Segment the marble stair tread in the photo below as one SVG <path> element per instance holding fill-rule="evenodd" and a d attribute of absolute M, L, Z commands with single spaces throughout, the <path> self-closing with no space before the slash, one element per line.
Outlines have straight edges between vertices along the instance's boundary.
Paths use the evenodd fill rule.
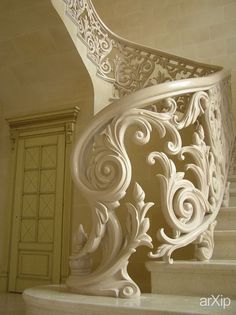
<path fill-rule="evenodd" d="M 214 233 L 214 240 L 215 242 L 213 255 L 212 259 L 236 259 L 236 230 L 216 230 Z"/>
<path fill-rule="evenodd" d="M 228 178 L 232 176 L 232 177 L 236 175 L 236 166 L 233 166 L 230 170 L 229 172 L 230 174 Z"/>
<path fill-rule="evenodd" d="M 228 177 L 228 181 L 230 182 L 230 189 L 236 189 L 236 175 L 232 175 Z"/>
<path fill-rule="evenodd" d="M 215 237 L 225 239 L 232 238 L 236 238 L 236 230 L 216 230 L 214 233 Z"/>
<path fill-rule="evenodd" d="M 229 191 L 230 196 L 229 199 L 229 205 L 231 206 L 235 206 L 236 204 L 236 189 L 231 188 Z"/>
<path fill-rule="evenodd" d="M 176 261 L 171 265 L 161 261 L 149 262 L 146 263 L 146 267 L 151 273 L 152 293 L 159 294 L 173 294 L 197 296 L 208 296 L 212 294 L 221 294 L 236 300 L 236 260 L 231 259 L 213 260 L 207 261 L 198 261 L 194 260 L 190 261 Z"/>
<path fill-rule="evenodd" d="M 102 315 L 106 314 L 119 315 L 212 315 L 210 314 L 219 315 L 224 314 L 235 315 L 236 301 L 231 299 L 231 305 L 224 309 L 215 304 L 208 307 L 200 305 L 200 297 L 172 295 L 150 294 L 142 294 L 140 298 L 127 300 L 118 298 L 106 297 L 87 296 L 75 294 L 66 291 L 65 286 L 53 286 L 37 287 L 25 290 L 23 297 L 27 303 L 26 306 L 30 308 L 30 314 L 35 315 L 41 314 L 48 315 L 58 315 L 71 314 L 82 315 L 86 314 L 95 315 Z"/>
<path fill-rule="evenodd" d="M 221 270 L 232 271 L 236 272 L 236 260 L 228 260 L 225 259 L 221 260 L 211 260 L 207 261 L 187 260 L 177 260 L 172 263 L 174 264 L 169 264 L 162 261 L 150 261 L 146 262 L 146 266 L 147 266 L 149 270 L 154 271 L 156 267 L 160 268 L 176 270 L 182 268 L 188 269 L 195 270 L 199 272 L 203 272 L 206 270 L 211 270 L 212 272 L 215 270 Z"/>
<path fill-rule="evenodd" d="M 219 214 L 224 213 L 222 212 L 227 212 L 231 213 L 236 212 L 236 206 L 229 206 L 227 207 L 221 207 Z"/>
<path fill-rule="evenodd" d="M 215 230 L 215 231 L 222 230 L 236 230 L 236 207 L 222 207 L 220 210 L 216 219 L 217 220 L 217 224 Z"/>
<path fill-rule="evenodd" d="M 228 177 L 228 181 L 233 182 L 235 182 L 236 180 L 236 175 L 229 175 Z"/>

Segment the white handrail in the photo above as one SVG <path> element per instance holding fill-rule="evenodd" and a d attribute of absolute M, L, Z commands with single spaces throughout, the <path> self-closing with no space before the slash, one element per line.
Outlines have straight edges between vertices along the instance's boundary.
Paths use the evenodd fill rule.
<path fill-rule="evenodd" d="M 140 183 L 134 183 L 133 196 L 127 204 L 128 222 L 126 230 L 122 227 L 116 214 L 116 210 L 131 184 L 132 176 L 132 167 L 125 144 L 126 131 L 131 124 L 137 128 L 133 138 L 136 144 L 143 145 L 148 144 L 154 128 L 165 143 L 164 149 L 157 148 L 149 153 L 146 161 L 150 166 L 158 162 L 163 170 L 159 175 L 161 197 L 160 204 L 167 223 L 172 229 L 173 235 L 169 237 L 162 228 L 158 232 L 161 244 L 156 251 L 150 253 L 150 257 L 163 259 L 172 264 L 172 252 L 191 243 L 196 243 L 196 258 L 202 260 L 211 258 L 214 246 L 213 236 L 215 221 L 222 202 L 235 134 L 230 95 L 230 73 L 220 67 L 207 65 L 148 48 L 125 40 L 111 32 L 99 18 L 90 0 L 63 0 L 66 4 L 66 13 L 78 26 L 78 35 L 87 48 L 89 59 L 96 65 L 98 75 L 103 79 L 112 83 L 115 89 L 115 95 L 120 97 L 98 113 L 80 136 L 75 146 L 71 161 L 72 174 L 75 182 L 85 195 L 91 207 L 93 226 L 88 237 L 81 225 L 75 238 L 75 248 L 70 259 L 71 274 L 67 281 L 68 286 L 75 292 L 99 295 L 110 295 L 129 298 L 139 296 L 140 292 L 138 287 L 128 275 L 127 268 L 129 257 L 139 245 L 153 246 L 152 239 L 148 234 L 149 220 L 146 216 L 148 209 L 155 203 L 145 201 L 145 194 Z M 91 267 L 92 253 L 101 249 L 103 257 L 100 264 L 94 271 Z M 185 170 L 192 173 L 195 181 L 190 181 L 184 172 L 177 169 L 173 157 L 185 162 Z M 183 145 L 181 135 L 189 126 L 193 127 L 192 139 Z"/>
<path fill-rule="evenodd" d="M 80 136 L 75 147 L 72 155 L 71 164 L 72 173 L 74 180 L 82 190 L 86 193 L 86 189 L 83 185 L 83 183 L 80 179 L 81 174 L 79 170 L 81 166 L 84 149 L 83 150 L 84 144 L 88 143 L 94 136 L 100 130 L 106 125 L 108 121 L 114 117 L 119 115 L 126 110 L 134 108 L 144 108 L 150 104 L 166 98 L 183 94 L 196 92 L 202 90 L 207 91 L 224 78 L 230 75 L 229 70 L 222 70 L 206 77 L 188 79 L 168 82 L 148 87 L 137 91 L 130 95 L 126 96 L 119 100 L 113 102 L 97 114 L 95 116 L 87 127 Z"/>

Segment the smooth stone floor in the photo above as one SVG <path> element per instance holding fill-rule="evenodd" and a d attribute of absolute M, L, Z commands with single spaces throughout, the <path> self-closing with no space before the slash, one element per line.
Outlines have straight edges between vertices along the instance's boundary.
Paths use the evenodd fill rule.
<path fill-rule="evenodd" d="M 22 299 L 22 294 L 6 293 L 0 293 L 0 315 L 25 315 L 25 310 L 23 298 Z"/>
<path fill-rule="evenodd" d="M 198 298 L 162 295 L 156 296 L 155 301 L 148 295 L 144 295 L 141 304 L 146 305 L 145 301 L 156 306 L 157 308 L 153 314 L 169 314 L 187 314 L 198 314 L 203 314 L 216 315 L 220 314 L 231 315 L 236 315 L 236 301 L 232 301 L 231 309 L 222 309 L 217 307 L 203 308 L 199 309 L 199 302 Z M 48 299 L 51 293 L 51 303 L 54 303 L 59 300 L 63 301 L 67 300 L 71 302 L 79 301 L 86 304 L 95 304 L 95 310 L 94 314 L 96 314 L 96 308 L 107 303 L 107 306 L 111 306 L 111 301 L 115 300 L 111 298 L 98 298 L 83 296 L 83 302 L 80 300 L 81 296 L 70 294 L 67 295 L 63 287 L 55 289 L 55 291 L 45 287 L 45 288 L 36 289 L 37 293 L 33 290 L 36 296 L 38 292 L 45 302 L 45 293 Z M 22 294 L 4 293 L 0 293 L 0 315 L 25 315 L 25 309 Z M 139 301 L 121 300 L 116 303 L 118 307 L 124 305 L 135 308 L 135 304 Z M 66 315 L 70 313 L 69 310 L 62 313 Z M 119 314 L 119 312 L 115 312 L 113 313 Z M 128 311 L 126 315 L 130 315 Z M 112 313 L 108 313 L 109 315 L 113 315 Z M 38 311 L 42 314 L 40 310 Z"/>
<path fill-rule="evenodd" d="M 168 315 L 207 315 L 236 315 L 236 301 L 231 301 L 231 306 L 226 309 L 216 306 L 205 307 L 201 306 L 199 297 L 150 294 L 143 294 L 140 299 L 131 300 L 102 297 L 88 296 L 70 293 L 66 289 L 62 284 L 61 286 L 45 286 L 28 289 L 24 292 L 24 299 L 29 308 L 28 315 L 67 315 L 71 314 L 82 315 L 102 315 L 106 314 L 113 315 Z"/>

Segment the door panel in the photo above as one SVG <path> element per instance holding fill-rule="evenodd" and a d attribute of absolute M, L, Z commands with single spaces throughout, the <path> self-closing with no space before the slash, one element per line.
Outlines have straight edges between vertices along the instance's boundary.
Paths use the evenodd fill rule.
<path fill-rule="evenodd" d="M 56 283 L 60 283 L 61 245 L 62 222 L 64 170 L 65 148 L 65 136 L 61 134 L 55 135 L 30 138 L 20 139 L 18 145 L 15 184 L 14 197 L 13 220 L 12 240 L 9 282 L 9 291 L 20 292 L 27 287 L 41 284 Z"/>

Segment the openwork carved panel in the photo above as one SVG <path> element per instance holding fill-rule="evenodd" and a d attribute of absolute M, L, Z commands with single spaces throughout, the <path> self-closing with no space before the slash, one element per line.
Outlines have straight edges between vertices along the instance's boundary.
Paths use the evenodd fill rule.
<path fill-rule="evenodd" d="M 147 105 L 142 108 L 129 108 L 118 115 L 109 120 L 92 135 L 87 137 L 83 144 L 79 144 L 74 156 L 74 170 L 80 166 L 75 179 L 80 188 L 85 194 L 91 207 L 93 220 L 93 227 L 89 235 L 80 226 L 75 242 L 75 249 L 70 261 L 71 275 L 68 279 L 67 283 L 70 288 L 76 292 L 103 295 L 110 295 L 129 298 L 139 296 L 139 290 L 127 272 L 127 265 L 129 257 L 138 245 L 153 247 L 153 243 L 148 233 L 150 223 L 146 212 L 151 206 L 155 207 L 153 202 L 145 203 L 145 194 L 140 183 L 136 183 L 134 188 L 133 199 L 127 206 L 127 229 L 124 233 L 120 226 L 119 220 L 116 214 L 122 200 L 133 181 L 132 164 L 127 152 L 125 142 L 127 130 L 132 126 L 136 127 L 132 140 L 138 145 L 143 146 L 148 145 L 154 131 L 158 134 L 164 143 L 164 150 L 159 151 L 158 143 L 155 151 L 151 151 L 147 157 L 147 165 L 153 165 L 158 164 L 162 170 L 157 174 L 153 173 L 158 179 L 157 188 L 161 193 L 162 197 L 159 201 L 165 219 L 172 232 L 171 234 L 162 228 L 156 233 L 161 244 L 149 254 L 150 258 L 161 258 L 170 263 L 174 262 L 171 257 L 174 251 L 191 243 L 196 243 L 196 257 L 202 260 L 211 258 L 214 245 L 213 239 L 214 223 L 222 201 L 226 182 L 228 159 L 230 158 L 234 137 L 232 120 L 226 127 L 224 132 L 218 127 L 224 124 L 220 111 L 225 112 L 231 105 L 223 102 L 224 90 L 214 86 L 213 88 L 189 93 L 181 96 L 167 97 Z M 103 259 L 100 264 L 94 271 L 92 267 L 92 253 L 98 250 L 102 250 Z M 183 144 L 181 134 L 190 126 L 194 129 L 189 144 Z M 174 162 L 176 158 L 184 164 L 184 171 L 179 171 Z M 192 180 L 187 176 L 191 173 Z M 214 96 L 217 90 L 218 96 Z"/>
<path fill-rule="evenodd" d="M 89 233 L 80 224 L 74 238 L 74 245 L 70 263 L 71 272 L 66 284 L 72 291 L 85 294 L 104 295 L 129 298 L 140 296 L 140 290 L 126 270 L 131 255 L 139 245 L 147 246 L 153 250 L 148 254 L 151 259 L 162 259 L 169 263 L 173 263 L 172 252 L 193 242 L 196 246 L 195 257 L 200 260 L 210 260 L 214 247 L 214 229 L 218 212 L 222 203 L 235 134 L 234 123 L 231 111 L 230 76 L 223 71 L 221 67 L 206 65 L 134 44 L 118 37 L 107 29 L 98 17 L 90 0 L 64 0 L 66 7 L 66 13 L 77 26 L 78 37 L 86 45 L 88 57 L 96 66 L 98 76 L 114 85 L 114 97 L 121 99 L 112 104 L 95 118 L 81 136 L 75 148 L 72 161 L 72 169 L 75 182 L 87 199 L 91 209 L 92 227 Z M 153 170 L 152 174 L 157 178 L 156 188 L 161 196 L 158 201 L 168 228 L 161 227 L 156 233 L 160 244 L 154 247 L 154 242 L 148 233 L 151 223 L 148 216 L 149 209 L 157 207 L 152 200 L 146 201 L 142 183 L 137 181 L 133 177 L 132 163 L 126 145 L 128 135 L 138 146 L 150 148 L 145 162 Z M 157 141 L 155 149 L 148 146 L 155 131 L 163 147 Z M 119 215 L 120 208 L 126 209 L 126 226 L 122 225 Z M 99 265 L 93 265 L 93 254 L 98 251 L 102 254 Z M 130 189 L 134 192 L 127 202 L 123 201 Z M 163 82 L 159 90 L 152 87 Z M 190 129 L 192 134 L 185 135 Z M 122 97 L 134 93 L 126 98 Z M 169 83 L 176 80 L 175 84 Z"/>
<path fill-rule="evenodd" d="M 134 44 L 123 39 L 110 32 L 108 28 L 102 23 L 95 10 L 90 0 L 63 0 L 66 4 L 66 12 L 71 19 L 76 23 L 78 36 L 87 47 L 88 58 L 97 66 L 97 74 L 106 80 L 113 82 L 114 88 L 114 97 L 120 97 L 131 93 L 142 88 L 153 85 L 169 81 L 206 76 L 219 70 L 221 68 L 202 64 L 189 60 Z"/>

